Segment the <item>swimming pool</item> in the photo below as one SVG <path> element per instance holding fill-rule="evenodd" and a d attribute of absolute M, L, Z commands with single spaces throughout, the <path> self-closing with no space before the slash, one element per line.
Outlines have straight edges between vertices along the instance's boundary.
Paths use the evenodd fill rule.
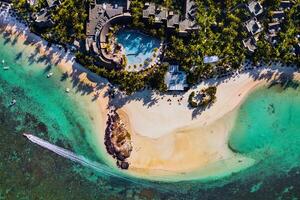
<path fill-rule="evenodd" d="M 145 61 L 151 62 L 150 61 L 154 53 L 154 48 L 159 48 L 160 44 L 160 40 L 157 39 L 153 37 L 142 33 L 136 30 L 129 30 L 123 29 L 118 32 L 116 36 L 117 42 L 122 45 L 125 51 L 125 54 L 127 58 L 127 67 L 129 66 L 133 67 L 135 64 L 137 69 L 138 68 L 139 68 L 141 63 L 143 67 L 148 67 L 144 65 Z"/>

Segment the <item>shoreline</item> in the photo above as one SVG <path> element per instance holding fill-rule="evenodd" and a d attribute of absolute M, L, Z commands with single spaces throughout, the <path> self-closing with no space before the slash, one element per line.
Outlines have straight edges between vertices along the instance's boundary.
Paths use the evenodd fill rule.
<path fill-rule="evenodd" d="M 92 136 L 97 140 L 94 145 L 97 145 L 98 152 L 95 153 L 98 155 L 102 155 L 101 158 L 103 158 L 107 164 L 114 165 L 114 160 L 104 154 L 106 154 L 104 140 L 105 125 L 107 120 L 108 109 L 104 106 L 108 105 L 108 97 L 104 94 L 106 94 L 109 82 L 105 79 L 89 71 L 79 64 L 75 62 L 74 56 L 70 52 L 66 52 L 56 44 L 52 44 L 50 48 L 46 45 L 49 43 L 39 36 L 29 31 L 26 25 L 16 19 L 9 14 L 6 19 L 0 20 L 0 30 L 2 34 L 8 34 L 13 37 L 25 44 L 27 46 L 35 49 L 35 53 L 37 53 L 41 56 L 46 56 L 53 65 L 57 66 L 62 75 L 66 74 L 68 79 L 70 79 L 70 84 L 73 86 L 72 80 L 77 81 L 82 85 L 93 91 L 88 94 L 84 94 L 90 103 L 85 106 L 85 109 L 88 113 L 88 115 L 92 121 L 93 127 L 96 133 L 99 134 Z M 70 90 L 77 90 L 76 86 Z"/>
<path fill-rule="evenodd" d="M 129 158 L 129 170 L 123 173 L 136 177 L 154 180 L 175 180 L 202 179 L 208 176 L 223 175 L 238 171 L 251 165 L 256 161 L 241 156 L 232 152 L 227 145 L 230 129 L 233 127 L 237 109 L 254 89 L 267 84 L 278 78 L 282 74 L 292 74 L 296 71 L 291 68 L 274 67 L 254 69 L 248 72 L 243 72 L 236 77 L 214 80 L 212 79 L 198 85 L 184 94 L 176 96 L 169 94 L 157 94 L 152 91 L 144 90 L 128 97 L 120 94 L 110 102 L 119 107 L 118 112 L 122 120 L 129 129 L 132 136 L 133 149 L 132 154 Z M 47 50 L 47 42 L 38 36 L 28 31 L 25 26 L 17 26 L 10 20 L 6 26 L 0 21 L 1 30 L 15 36 L 23 41 L 30 41 L 29 46 L 38 49 L 40 54 L 48 56 L 52 63 L 57 65 L 62 73 L 66 73 L 71 77 L 77 79 L 92 88 L 93 92 L 87 96 L 91 98 L 98 97 L 91 106 L 87 106 L 87 110 L 93 120 L 94 127 L 98 135 L 96 135 L 99 150 L 105 155 L 104 137 L 108 112 L 109 98 L 106 94 L 109 84 L 107 80 L 94 74 L 73 61 L 73 56 L 53 45 Z M 225 80 L 217 84 L 217 102 L 209 108 L 198 113 L 188 108 L 187 99 L 190 91 L 199 90 L 208 85 L 221 80 Z M 107 154 L 104 159 L 109 164 L 117 169 L 113 159 Z M 223 169 L 221 164 L 228 163 L 227 168 Z M 300 80 L 298 72 L 296 79 Z M 237 160 L 243 160 L 242 164 Z M 171 104 L 167 99 L 171 99 Z"/>

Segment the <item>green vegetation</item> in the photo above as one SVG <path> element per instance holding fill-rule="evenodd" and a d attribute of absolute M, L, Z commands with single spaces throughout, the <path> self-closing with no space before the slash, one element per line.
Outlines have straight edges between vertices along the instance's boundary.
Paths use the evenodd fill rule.
<path fill-rule="evenodd" d="M 258 61 L 262 59 L 267 61 L 276 60 L 289 64 L 295 63 L 299 65 L 300 63 L 300 57 L 293 54 L 292 49 L 296 44 L 300 42 L 300 39 L 295 39 L 300 33 L 300 1 L 297 1 L 296 5 L 295 5 L 289 10 L 285 10 L 285 18 L 281 25 L 281 29 L 278 36 L 278 43 L 272 46 L 272 45 L 264 39 L 265 34 L 262 35 L 258 43 L 258 47 L 259 47 L 253 56 L 253 61 Z M 279 8 L 279 3 L 276 3 L 273 5 L 271 5 L 273 11 Z M 270 21 L 271 17 L 271 12 L 268 12 L 268 15 L 266 21 Z"/>
<path fill-rule="evenodd" d="M 189 94 L 188 102 L 191 107 L 194 108 L 198 107 L 198 105 L 196 101 L 194 100 L 195 94 L 194 90 L 193 92 L 191 92 L 190 96 Z"/>
<path fill-rule="evenodd" d="M 217 89 L 216 86 L 210 86 L 210 87 L 203 89 L 196 95 L 195 91 L 191 92 L 191 93 L 189 96 L 188 101 L 189 105 L 193 108 L 195 108 L 199 107 L 204 108 L 212 104 L 216 101 L 216 93 Z"/>
<path fill-rule="evenodd" d="M 77 61 L 87 68 L 91 71 L 103 77 L 106 77 L 111 83 L 118 84 L 121 90 L 125 90 L 128 95 L 134 92 L 142 89 L 146 87 L 147 85 L 154 89 L 164 92 L 167 90 L 166 86 L 164 83 L 164 76 L 168 69 L 168 65 L 163 64 L 159 67 L 155 66 L 139 72 L 130 72 L 123 70 L 116 70 L 114 69 L 110 70 L 105 68 L 101 68 L 95 65 L 97 61 L 94 57 L 86 55 L 82 53 L 77 53 L 76 55 Z"/>
<path fill-rule="evenodd" d="M 80 0 L 66 0 L 62 2 L 62 3 L 52 14 L 52 18 L 54 22 L 55 26 L 49 30 L 51 37 L 50 39 L 58 40 L 61 43 L 72 43 L 75 39 L 80 40 L 84 39 L 85 37 L 85 25 L 87 18 L 88 15 L 86 9 L 86 1 Z"/>
<path fill-rule="evenodd" d="M 188 82 L 193 85 L 203 79 L 211 77 L 217 73 L 226 70 L 231 70 L 238 69 L 240 65 L 246 58 L 255 62 L 263 60 L 266 61 L 277 60 L 286 63 L 299 63 L 299 57 L 293 55 L 291 48 L 297 43 L 296 36 L 300 34 L 299 15 L 299 1 L 296 2 L 292 9 L 286 11 L 287 15 L 285 19 L 282 23 L 282 29 L 279 35 L 278 46 L 272 46 L 266 39 L 268 26 L 266 25 L 271 21 L 270 16 L 265 15 L 271 11 L 278 9 L 280 1 L 265 0 L 263 3 L 264 9 L 264 13 L 259 17 L 259 21 L 264 25 L 264 30 L 260 35 L 257 45 L 258 47 L 254 54 L 250 54 L 241 42 L 249 36 L 242 23 L 251 18 L 251 14 L 241 4 L 249 2 L 244 0 L 223 1 L 219 0 L 196 0 L 198 7 L 198 11 L 196 16 L 196 20 L 201 27 L 200 31 L 192 33 L 187 39 L 179 37 L 175 32 L 172 34 L 167 34 L 162 25 L 160 28 L 155 27 L 150 19 L 142 28 L 151 35 L 167 39 L 169 45 L 165 53 L 165 59 L 179 62 L 182 67 L 188 74 Z M 139 12 L 144 4 L 140 2 L 132 5 L 134 18 L 136 20 L 134 24 L 138 24 L 142 22 L 141 14 Z M 203 61 L 204 56 L 210 56 L 213 55 L 218 55 L 222 60 L 215 66 L 204 64 Z M 135 6 L 142 7 L 137 10 Z M 159 3 L 163 3 L 161 0 Z"/>
<path fill-rule="evenodd" d="M 260 33 L 257 43 L 257 50 L 251 55 L 243 45 L 242 41 L 250 36 L 243 26 L 244 22 L 251 18 L 251 14 L 246 10 L 243 4 L 249 2 L 245 0 L 195 0 L 198 10 L 195 19 L 200 26 L 200 30 L 192 33 L 187 37 L 180 37 L 176 30 L 172 32 L 166 30 L 165 25 L 157 26 L 152 17 L 147 21 L 142 19 L 143 4 L 149 0 L 131 0 L 131 11 L 133 22 L 130 26 L 142 30 L 147 33 L 165 40 L 168 45 L 164 55 L 164 59 L 174 61 L 179 63 L 184 71 L 188 74 L 188 84 L 195 84 L 202 80 L 223 72 L 229 70 L 234 70 L 240 67 L 242 62 L 246 59 L 252 60 L 256 63 L 260 61 L 281 61 L 288 64 L 293 63 L 300 64 L 300 58 L 293 53 L 292 49 L 299 41 L 296 36 L 300 34 L 300 0 L 295 1 L 295 5 L 289 10 L 285 10 L 285 18 L 281 24 L 282 28 L 278 35 L 278 41 L 276 45 L 273 45 L 266 39 L 268 34 L 268 28 L 267 24 L 271 22 L 271 11 L 279 9 L 280 0 L 263 0 L 264 13 L 258 16 L 258 20 L 264 25 L 264 31 Z M 38 30 L 42 36 L 48 40 L 64 44 L 71 43 L 75 40 L 83 40 L 85 37 L 85 25 L 88 13 L 87 6 L 90 1 L 74 0 L 62 0 L 62 4 L 55 9 L 51 11 L 51 13 L 55 26 L 44 30 Z M 98 58 L 82 53 L 78 53 L 77 60 L 86 67 L 118 84 L 127 92 L 130 93 L 143 88 L 147 85 L 159 90 L 164 91 L 164 72 L 168 69 L 164 66 L 148 69 L 142 72 L 125 72 L 126 59 L 124 59 L 123 67 L 120 71 L 108 69 L 97 65 Z M 26 0 L 14 0 L 14 6 L 25 19 L 29 19 L 30 14 L 47 5 L 46 0 L 39 0 L 38 4 L 34 7 L 30 7 Z M 181 13 L 185 3 L 183 0 L 153 0 L 150 1 Z M 204 56 L 212 56 L 217 55 L 221 60 L 215 65 L 204 64 L 203 61 Z M 113 32 L 117 31 L 120 28 L 114 27 Z"/>
<path fill-rule="evenodd" d="M 32 27 L 34 31 L 41 34 L 46 40 L 63 44 L 72 43 L 75 39 L 80 40 L 85 39 L 85 25 L 88 15 L 87 11 L 86 6 L 89 1 L 77 0 L 62 0 L 61 5 L 50 11 L 52 19 L 55 25 L 52 27 L 42 30 L 38 29 L 33 26 Z M 46 0 L 38 0 L 37 6 L 30 6 L 27 2 L 27 0 L 14 0 L 13 3 L 14 6 L 24 18 L 30 21 L 30 14 L 38 11 L 42 8 L 47 7 L 47 3 Z"/>

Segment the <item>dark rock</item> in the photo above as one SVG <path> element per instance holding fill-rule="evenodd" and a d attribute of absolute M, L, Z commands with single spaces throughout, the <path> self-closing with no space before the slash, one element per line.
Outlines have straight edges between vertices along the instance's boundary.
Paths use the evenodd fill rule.
<path fill-rule="evenodd" d="M 121 169 L 128 169 L 129 167 L 129 163 L 127 162 L 123 162 L 125 161 L 121 162 L 121 166 L 120 164 Z"/>
<path fill-rule="evenodd" d="M 123 161 L 125 160 L 125 157 L 119 153 L 117 154 L 116 155 L 118 160 Z"/>

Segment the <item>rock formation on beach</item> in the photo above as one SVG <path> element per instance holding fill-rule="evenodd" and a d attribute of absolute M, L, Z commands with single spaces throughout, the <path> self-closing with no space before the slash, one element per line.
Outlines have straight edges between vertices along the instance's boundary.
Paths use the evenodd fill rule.
<path fill-rule="evenodd" d="M 130 155 L 132 150 L 131 137 L 124 124 L 115 110 L 108 114 L 107 126 L 105 132 L 105 145 L 108 153 L 114 157 L 117 161 L 117 166 L 123 169 L 128 169 L 129 165 L 129 164 L 126 160 Z"/>

